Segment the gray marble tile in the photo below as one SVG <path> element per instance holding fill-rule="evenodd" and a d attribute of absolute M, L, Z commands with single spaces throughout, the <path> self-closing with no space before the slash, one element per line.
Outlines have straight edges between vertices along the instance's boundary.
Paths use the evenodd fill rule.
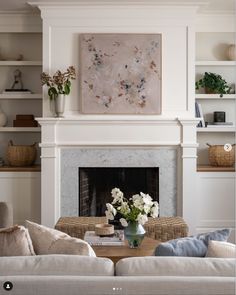
<path fill-rule="evenodd" d="M 159 167 L 159 194 L 160 216 L 176 216 L 177 184 L 177 149 L 173 148 L 113 148 L 77 148 L 67 148 L 61 150 L 61 216 L 78 216 L 79 208 L 79 182 L 78 180 L 80 167 Z"/>

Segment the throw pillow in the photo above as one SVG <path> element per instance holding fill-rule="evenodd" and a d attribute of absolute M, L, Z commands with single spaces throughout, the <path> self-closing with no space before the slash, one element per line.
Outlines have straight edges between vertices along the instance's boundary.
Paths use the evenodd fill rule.
<path fill-rule="evenodd" d="M 28 231 L 25 227 L 16 225 L 16 226 L 11 227 L 9 228 L 5 228 L 0 230 L 0 256 L 28 256 L 35 255 L 31 240 Z"/>
<path fill-rule="evenodd" d="M 236 245 L 231 243 L 220 241 L 215 241 L 211 240 L 213 241 L 209 241 L 208 249 L 206 255 L 206 257 L 210 257 L 225 258 L 236 258 Z"/>
<path fill-rule="evenodd" d="M 28 228 L 33 244 L 36 254 L 40 255 L 47 254 L 67 254 L 92 256 L 96 256 L 96 255 L 90 245 L 86 242 L 80 239 L 70 237 L 69 235 L 60 231 L 53 229 L 47 227 L 30 221 L 26 221 L 26 227 Z"/>
<path fill-rule="evenodd" d="M 223 229 L 212 232 L 199 234 L 195 236 L 186 237 L 168 241 L 169 242 L 162 243 L 158 245 L 155 251 L 155 256 L 182 256 L 199 257 L 203 257 L 206 255 L 208 244 L 210 240 L 227 241 L 230 233 L 230 229 Z"/>

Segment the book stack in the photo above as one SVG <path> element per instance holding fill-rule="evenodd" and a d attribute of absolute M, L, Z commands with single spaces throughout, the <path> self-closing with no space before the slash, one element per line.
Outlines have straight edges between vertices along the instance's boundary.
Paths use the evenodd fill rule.
<path fill-rule="evenodd" d="M 38 122 L 34 119 L 34 115 L 29 114 L 31 115 L 26 114 L 28 115 L 16 115 L 16 120 L 13 120 L 13 127 L 36 127 L 38 126 Z"/>
<path fill-rule="evenodd" d="M 90 245 L 97 246 L 123 246 L 124 244 L 124 231 L 122 230 L 115 230 L 115 232 L 113 236 L 103 236 L 103 237 L 95 235 L 95 231 L 86 231 L 85 235 L 84 236 L 84 240 L 90 244 Z"/>
<path fill-rule="evenodd" d="M 205 122 L 202 109 L 201 104 L 200 104 L 196 102 L 195 103 L 195 116 L 196 118 L 200 118 L 199 123 L 198 122 L 197 127 L 205 127 Z"/>

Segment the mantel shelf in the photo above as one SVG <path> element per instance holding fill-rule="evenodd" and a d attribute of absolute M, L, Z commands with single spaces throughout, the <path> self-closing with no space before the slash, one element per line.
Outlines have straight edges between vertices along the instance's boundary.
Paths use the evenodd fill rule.
<path fill-rule="evenodd" d="M 0 66 L 42 66 L 42 61 L 0 61 Z"/>
<path fill-rule="evenodd" d="M 224 94 L 223 97 L 220 97 L 220 94 L 196 94 L 195 97 L 196 99 L 207 100 L 222 100 L 220 101 L 229 100 L 235 100 L 236 98 L 236 94 Z"/>
<path fill-rule="evenodd" d="M 236 65 L 236 61 L 219 61 L 215 60 L 217 61 L 196 61 L 195 64 L 197 66 L 234 66 Z"/>
<path fill-rule="evenodd" d="M 29 93 L 16 93 L 12 94 L 10 91 L 8 95 L 8 93 L 4 93 L 0 94 L 0 100 L 41 100 L 42 98 L 42 94 L 40 93 L 33 94 Z"/>
<path fill-rule="evenodd" d="M 40 132 L 41 130 L 41 128 L 39 127 L 0 127 L 0 132 L 29 132 L 33 133 L 36 132 Z"/>

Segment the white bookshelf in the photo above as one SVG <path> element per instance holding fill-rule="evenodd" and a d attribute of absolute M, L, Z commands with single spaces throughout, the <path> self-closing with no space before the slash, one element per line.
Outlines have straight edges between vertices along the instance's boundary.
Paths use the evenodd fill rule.
<path fill-rule="evenodd" d="M 41 130 L 41 128 L 39 127 L 0 127 L 0 132 L 5 132 L 9 133 L 10 132 L 14 133 L 18 132 L 25 133 L 29 133 L 40 132 Z"/>
<path fill-rule="evenodd" d="M 9 94 L 5 93 L 0 94 L 0 100 L 41 100 L 42 98 L 42 94 L 40 93 L 33 94 L 29 93 L 30 94 L 24 93 L 25 94 L 19 93 L 15 93 L 13 94 L 9 92 Z"/>
<path fill-rule="evenodd" d="M 195 97 L 198 100 L 218 100 L 222 101 L 227 100 L 235 100 L 236 98 L 236 94 L 224 94 L 221 98 L 219 94 L 196 94 Z"/>
<path fill-rule="evenodd" d="M 41 61 L 36 60 L 38 61 L 26 61 L 22 60 L 24 61 L 0 61 L 0 66 L 42 66 L 42 61 L 40 60 Z"/>
<path fill-rule="evenodd" d="M 216 127 L 199 127 L 197 128 L 197 132 L 201 133 L 202 132 L 215 132 L 219 133 L 224 132 L 233 132 L 233 134 L 236 130 L 235 126 L 218 126 Z"/>
<path fill-rule="evenodd" d="M 198 66 L 225 66 L 229 67 L 228 66 L 232 67 L 230 66 L 235 66 L 236 64 L 236 62 L 234 61 L 227 61 L 215 60 L 209 61 L 205 60 L 199 61 L 199 60 L 195 62 L 195 65 Z"/>

